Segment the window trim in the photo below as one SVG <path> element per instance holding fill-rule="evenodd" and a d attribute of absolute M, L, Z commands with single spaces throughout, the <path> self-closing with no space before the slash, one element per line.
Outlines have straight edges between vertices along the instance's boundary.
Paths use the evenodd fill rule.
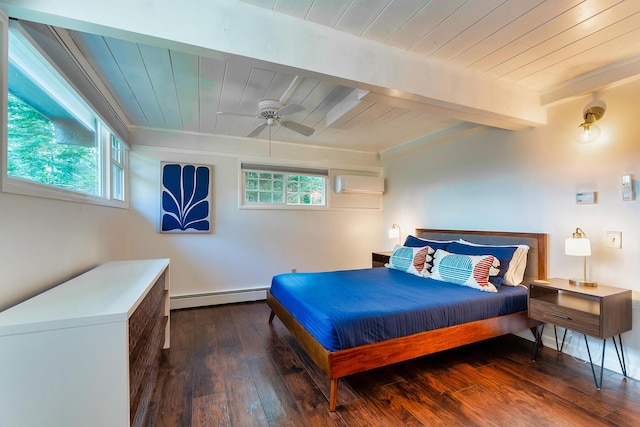
<path fill-rule="evenodd" d="M 44 198 L 128 209 L 130 204 L 129 195 L 129 171 L 128 162 L 130 148 L 125 141 L 111 131 L 99 114 L 58 68 L 20 26 L 16 21 L 9 22 L 6 16 L 0 14 L 0 54 L 3 59 L 3 65 L 0 71 L 0 128 L 4 130 L 0 131 L 0 169 L 1 192 Z M 8 174 L 7 152 L 8 148 L 8 76 L 9 34 L 10 28 L 15 28 L 22 43 L 26 41 L 31 49 L 39 54 L 46 62 L 45 66 L 60 79 L 60 85 L 64 86 L 73 93 L 74 99 L 70 102 L 84 104 L 92 113 L 96 120 L 96 136 L 99 140 L 99 178 L 101 182 L 99 195 L 94 195 L 73 191 L 12 176 Z M 111 189 L 111 138 L 107 135 L 113 135 L 121 142 L 124 149 L 123 155 L 124 169 L 124 201 L 112 198 Z"/>
<path fill-rule="evenodd" d="M 329 209 L 329 170 L 321 168 L 311 168 L 281 165 L 246 162 L 240 162 L 239 197 L 239 209 L 296 210 L 325 210 Z M 287 195 L 285 178 L 285 194 L 283 203 L 271 203 L 249 202 L 245 202 L 245 190 L 246 186 L 245 179 L 245 172 L 250 171 L 273 173 L 280 173 L 286 175 L 291 175 L 318 176 L 324 178 L 324 204 L 320 205 L 287 204 L 286 199 Z"/>
<path fill-rule="evenodd" d="M 111 200 L 123 202 L 127 202 L 129 198 L 127 182 L 128 184 L 128 174 L 129 170 L 128 165 L 128 148 L 125 143 L 120 140 L 117 136 L 110 132 L 109 133 L 107 146 L 109 144 L 109 162 L 107 168 L 108 181 L 106 183 L 109 187 L 108 192 Z M 114 197 L 113 180 L 113 168 L 114 164 L 122 169 L 123 189 L 122 188 L 123 200 Z M 116 159 L 114 156 L 114 152 L 113 145 L 114 141 L 117 141 L 119 145 L 120 159 Z"/>

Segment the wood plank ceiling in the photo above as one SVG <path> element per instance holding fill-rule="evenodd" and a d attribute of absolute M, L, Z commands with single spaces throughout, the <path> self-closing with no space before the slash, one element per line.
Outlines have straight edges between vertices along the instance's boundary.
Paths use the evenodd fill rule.
<path fill-rule="evenodd" d="M 286 15 L 311 26 L 328 28 L 346 39 L 356 37 L 381 45 L 392 55 L 399 50 L 501 82 L 524 87 L 539 93 L 542 106 L 598 90 L 616 81 L 610 77 L 622 66 L 636 70 L 640 61 L 640 1 L 634 0 L 365 0 L 242 0 L 244 7 L 267 9 L 273 17 Z M 263 121 L 255 118 L 215 114 L 219 111 L 254 115 L 260 99 L 271 98 L 287 104 L 299 104 L 305 109 L 288 118 L 314 128 L 316 132 L 309 138 L 279 126 L 273 128 L 272 138 L 283 141 L 372 152 L 382 152 L 420 137 L 460 126 L 465 131 L 469 126 L 444 110 L 413 108 L 413 104 L 394 104 L 372 94 L 390 95 L 395 87 L 372 88 L 357 82 L 346 82 L 328 73 L 320 74 L 232 54 L 196 54 L 173 47 L 147 44 L 69 29 L 70 37 L 108 87 L 131 126 L 244 137 Z M 342 101 L 343 106 L 350 95 L 355 101 L 343 116 L 327 126 L 327 113 Z M 637 71 L 628 72 L 619 78 L 628 78 Z M 267 130 L 258 137 L 268 138 Z M 364 94 L 358 102 L 356 93 Z"/>

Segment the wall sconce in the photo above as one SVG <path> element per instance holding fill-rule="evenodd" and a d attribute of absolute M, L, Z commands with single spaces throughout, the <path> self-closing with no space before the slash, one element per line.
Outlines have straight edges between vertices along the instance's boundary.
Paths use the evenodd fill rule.
<path fill-rule="evenodd" d="M 578 126 L 574 134 L 574 137 L 577 142 L 584 143 L 590 143 L 596 141 L 599 136 L 600 136 L 601 132 L 600 128 L 594 123 L 601 119 L 605 112 L 605 105 L 597 105 L 589 104 L 583 112 L 584 122 Z"/>
<path fill-rule="evenodd" d="M 586 277 L 586 257 L 591 255 L 591 248 L 589 239 L 586 238 L 586 235 L 581 228 L 576 228 L 576 230 L 572 237 L 565 240 L 565 254 L 573 256 L 581 256 L 584 258 L 583 267 L 583 279 L 569 279 L 570 284 L 582 286 L 597 286 L 597 283 L 592 281 L 588 281 Z"/>
<path fill-rule="evenodd" d="M 388 236 L 390 239 L 395 238 L 393 239 L 397 238 L 398 240 L 398 244 L 401 245 L 401 230 L 400 226 L 394 223 L 392 226 L 388 231 Z"/>

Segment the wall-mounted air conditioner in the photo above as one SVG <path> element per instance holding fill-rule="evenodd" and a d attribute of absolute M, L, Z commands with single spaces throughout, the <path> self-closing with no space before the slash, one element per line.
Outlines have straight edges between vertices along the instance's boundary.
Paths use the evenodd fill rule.
<path fill-rule="evenodd" d="M 365 194 L 372 195 L 381 195 L 384 190 L 384 179 L 381 177 L 346 175 L 337 175 L 335 178 L 335 193 L 342 193 Z"/>

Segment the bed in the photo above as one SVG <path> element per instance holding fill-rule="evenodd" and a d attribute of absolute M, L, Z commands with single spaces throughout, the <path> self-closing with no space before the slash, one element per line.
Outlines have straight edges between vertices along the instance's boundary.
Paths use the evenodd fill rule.
<path fill-rule="evenodd" d="M 527 317 L 526 302 L 526 289 L 521 286 L 496 286 L 497 291 L 485 292 L 391 269 L 379 268 L 335 272 L 313 273 L 300 273 L 274 276 L 271 289 L 267 293 L 267 303 L 271 309 L 270 324 L 276 315 L 308 355 L 330 381 L 329 410 L 335 411 L 337 404 L 338 380 L 345 376 L 507 334 L 532 329 L 536 324 Z M 436 241 L 455 242 L 462 239 L 475 245 L 508 246 L 525 245 L 529 247 L 522 273 L 522 282 L 546 278 L 546 234 L 534 233 L 416 229 L 415 238 Z M 426 301 L 453 292 L 451 308 L 413 306 L 401 307 L 399 300 Z M 351 316 L 350 310 L 365 312 L 365 321 Z M 386 286 L 400 295 L 380 294 Z M 472 303 L 455 301 L 468 295 L 473 299 Z M 357 308 L 349 308 L 348 301 L 356 302 Z M 474 314 L 470 307 L 482 307 Z M 476 251 L 483 253 L 485 247 L 479 246 Z M 405 298 L 403 293 L 417 298 Z M 432 292 L 422 296 L 421 292 Z"/>

